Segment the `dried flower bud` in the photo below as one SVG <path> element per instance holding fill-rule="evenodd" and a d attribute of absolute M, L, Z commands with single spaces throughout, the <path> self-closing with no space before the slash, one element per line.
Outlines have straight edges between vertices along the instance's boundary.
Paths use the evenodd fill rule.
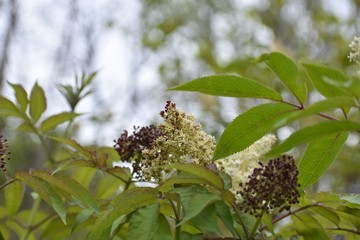
<path fill-rule="evenodd" d="M 118 153 L 122 161 L 124 161 L 132 163 L 133 171 L 138 176 L 136 177 L 141 178 L 141 168 L 142 152 L 145 148 L 147 149 L 151 149 L 154 147 L 155 141 L 158 137 L 162 135 L 162 132 L 153 125 L 140 128 L 138 127 L 134 127 L 133 134 L 129 136 L 126 130 L 121 135 L 115 142 L 114 146 Z"/>
<path fill-rule="evenodd" d="M 271 160 L 265 166 L 263 163 L 259 162 L 260 167 L 253 170 L 253 172 L 249 177 L 248 182 L 239 184 L 240 188 L 238 192 L 241 196 L 242 200 L 240 206 L 244 211 L 256 216 L 260 216 L 263 211 L 268 213 L 275 208 L 279 208 L 279 212 L 285 210 L 289 210 L 291 205 L 298 203 L 298 199 L 300 195 L 298 191 L 299 184 L 298 183 L 298 171 L 293 156 L 282 156 L 282 158 L 278 158 Z"/>
<path fill-rule="evenodd" d="M 9 158 L 10 152 L 6 149 L 8 148 L 7 139 L 5 139 L 1 134 L 0 137 L 0 170 L 4 171 L 5 173 L 6 169 L 6 161 L 10 160 L 10 156 Z"/>

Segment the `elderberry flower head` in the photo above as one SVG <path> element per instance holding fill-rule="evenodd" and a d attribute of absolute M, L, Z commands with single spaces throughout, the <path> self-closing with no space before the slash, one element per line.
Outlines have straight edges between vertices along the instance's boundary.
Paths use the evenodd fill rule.
<path fill-rule="evenodd" d="M 142 152 L 145 148 L 149 149 L 153 148 L 155 143 L 155 139 L 162 135 L 162 132 L 153 125 L 142 127 L 142 128 L 138 127 L 134 127 L 133 135 L 129 135 L 126 129 L 121 135 L 115 142 L 114 146 L 118 153 L 122 161 L 124 161 L 132 163 L 133 171 L 141 180 L 141 168 Z"/>
<path fill-rule="evenodd" d="M 10 156 L 9 158 L 10 152 L 6 149 L 8 148 L 7 139 L 5 139 L 1 134 L 0 137 L 0 170 L 4 171 L 5 173 L 6 169 L 6 161 L 10 160 Z"/>
<path fill-rule="evenodd" d="M 218 169 L 225 172 L 231 176 L 232 180 L 232 187 L 230 190 L 236 195 L 238 188 L 239 184 L 247 181 L 249 176 L 256 167 L 260 167 L 258 163 L 265 154 L 271 150 L 272 146 L 276 143 L 277 139 L 274 134 L 269 134 L 264 136 L 246 149 L 242 151 L 229 156 L 223 159 L 215 161 L 215 163 Z"/>
<path fill-rule="evenodd" d="M 206 166 L 211 163 L 212 155 L 215 148 L 215 141 L 214 137 L 204 132 L 202 128 L 201 124 L 195 122 L 194 116 L 181 111 L 176 108 L 176 104 L 169 101 L 168 100 L 164 111 L 160 111 L 160 115 L 163 119 L 163 122 L 157 127 L 162 133 L 162 135 L 155 139 L 154 148 L 146 148 L 142 151 L 143 159 L 142 163 L 143 167 L 143 174 L 146 180 L 153 180 L 160 181 L 172 171 L 163 167 L 166 165 L 179 162 L 182 163 L 191 162 Z"/>
<path fill-rule="evenodd" d="M 349 47 L 351 48 L 352 52 L 351 51 L 348 57 L 351 62 L 355 62 L 360 65 L 360 37 L 354 37 L 353 41 L 350 43 Z M 360 75 L 360 71 L 358 71 L 359 76 Z"/>
<path fill-rule="evenodd" d="M 298 181 L 298 171 L 293 156 L 283 156 L 280 158 L 272 159 L 265 165 L 261 162 L 259 162 L 260 167 L 254 169 L 247 182 L 239 184 L 240 189 L 237 193 L 241 195 L 242 199 L 240 206 L 244 211 L 256 216 L 261 216 L 263 212 L 269 213 L 275 208 L 279 208 L 279 212 L 290 209 L 291 204 L 295 204 L 299 202 L 298 199 L 300 196 L 298 189 L 299 186 Z"/>

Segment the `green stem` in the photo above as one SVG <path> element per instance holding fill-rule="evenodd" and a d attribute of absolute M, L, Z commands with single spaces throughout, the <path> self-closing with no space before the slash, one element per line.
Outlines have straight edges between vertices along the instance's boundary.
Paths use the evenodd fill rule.
<path fill-rule="evenodd" d="M 128 190 L 128 189 L 130 186 L 131 185 L 134 173 L 133 169 L 129 177 L 129 178 L 126 182 L 124 189 L 124 191 Z"/>
<path fill-rule="evenodd" d="M 311 207 L 321 206 L 318 204 L 320 203 L 314 203 L 316 204 L 308 205 L 304 206 L 297 209 L 293 211 L 290 211 L 284 214 L 277 217 L 272 220 L 272 224 L 274 224 L 287 217 L 291 215 L 295 214 L 299 212 L 307 209 Z M 260 228 L 259 227 L 259 231 L 262 231 L 266 229 L 268 227 L 265 225 Z"/>
<path fill-rule="evenodd" d="M 176 240 L 180 240 L 181 226 L 182 225 L 178 225 L 180 222 L 180 210 L 179 206 L 175 206 L 174 202 L 170 199 L 168 199 L 173 209 L 175 216 L 175 238 Z"/>
<path fill-rule="evenodd" d="M 297 104 L 292 104 L 292 103 L 281 100 L 282 101 L 278 101 L 285 104 L 287 104 L 296 108 L 300 110 L 304 110 L 305 109 L 303 105 L 301 103 L 301 106 L 295 105 Z M 339 120 L 331 116 L 321 113 L 316 113 L 316 115 L 317 115 L 330 120 Z"/>
<path fill-rule="evenodd" d="M 241 218 L 240 213 L 235 204 L 233 202 L 232 206 L 237 216 L 244 231 L 246 238 L 247 239 L 249 239 L 249 235 L 248 230 Z"/>
<path fill-rule="evenodd" d="M 254 239 L 254 237 L 256 233 L 256 231 L 257 231 L 262 219 L 262 217 L 265 213 L 266 211 L 267 210 L 263 209 L 259 217 L 258 217 L 256 222 L 250 234 L 250 239 Z"/>
<path fill-rule="evenodd" d="M 21 239 L 22 240 L 26 240 L 28 238 L 31 231 L 31 226 L 39 209 L 41 201 L 41 198 L 36 194 L 35 198 L 34 196 L 34 201 L 33 206 L 31 210 L 30 215 L 27 222 L 27 226 L 28 226 L 26 230 Z"/>
<path fill-rule="evenodd" d="M 6 182 L 0 186 L 0 189 L 2 189 L 16 181 L 18 181 L 18 179 L 12 179 Z"/>

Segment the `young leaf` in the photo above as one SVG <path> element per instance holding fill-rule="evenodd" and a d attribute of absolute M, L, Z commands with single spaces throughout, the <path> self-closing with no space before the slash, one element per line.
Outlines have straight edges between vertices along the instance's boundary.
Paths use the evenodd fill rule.
<path fill-rule="evenodd" d="M 64 122 L 69 121 L 75 118 L 76 117 L 82 115 L 80 114 L 69 112 L 62 112 L 62 113 L 51 116 L 43 121 L 40 126 L 40 128 L 39 128 L 41 132 L 45 133 L 50 130 L 51 130 L 59 125 Z"/>
<path fill-rule="evenodd" d="M 129 214 L 137 209 L 142 207 L 153 203 L 159 200 L 160 195 L 157 189 L 146 187 L 139 188 L 133 188 L 128 190 L 121 193 L 112 200 L 110 208 L 102 213 L 101 214 L 88 238 L 94 240 L 101 240 L 105 238 L 111 230 L 111 226 L 116 219 L 123 215 Z"/>
<path fill-rule="evenodd" d="M 211 76 L 199 78 L 193 80 L 178 86 L 177 86 L 168 90 L 187 91 L 193 91 L 211 95 L 220 96 L 234 97 L 241 98 L 261 98 L 273 100 L 277 101 L 281 101 L 283 99 L 279 93 L 272 89 L 253 80 L 238 76 L 232 75 L 219 75 L 217 76 Z"/>
<path fill-rule="evenodd" d="M 307 90 L 305 82 L 301 83 L 297 83 L 298 72 L 298 68 L 294 62 L 289 58 L 283 54 L 278 52 L 273 52 L 269 54 L 262 54 L 259 59 L 260 61 L 264 61 L 266 64 L 274 73 L 280 80 L 294 95 L 300 103 L 304 103 L 307 98 Z"/>
<path fill-rule="evenodd" d="M 215 160 L 223 158 L 240 151 L 244 150 L 257 140 L 273 129 L 273 126 L 287 114 L 288 114 L 296 109 L 294 107 L 280 103 L 270 103 L 266 104 L 262 104 L 250 109 L 233 120 L 226 128 L 220 138 L 215 150 L 213 158 Z"/>
<path fill-rule="evenodd" d="M 302 64 L 305 69 L 308 76 L 317 90 L 324 96 L 326 97 L 345 96 L 351 96 L 349 93 L 342 89 L 338 87 L 332 85 L 327 82 L 326 79 L 330 79 L 334 81 L 342 82 L 346 82 L 347 81 L 347 77 L 341 72 L 331 68 L 324 66 L 312 64 L 308 64 L 304 63 L 305 64 Z"/>
<path fill-rule="evenodd" d="M 8 82 L 11 87 L 12 87 L 15 92 L 15 96 L 17 100 L 18 105 L 20 106 L 22 111 L 25 113 L 29 102 L 28 98 L 27 93 L 23 87 L 23 86 L 19 84 L 15 84 Z"/>
<path fill-rule="evenodd" d="M 50 184 L 50 185 L 58 188 L 65 192 L 71 196 L 75 197 L 76 199 L 85 204 L 96 212 L 100 211 L 98 206 L 96 202 L 90 193 L 89 193 L 87 189 L 82 186 L 81 184 L 70 178 L 59 174 L 53 175 L 43 171 L 34 171 L 33 170 L 32 175 L 36 176 L 44 180 Z"/>
<path fill-rule="evenodd" d="M 159 213 L 159 203 L 154 203 L 141 208 L 137 210 L 132 214 L 129 222 L 128 239 L 149 240 L 151 240 L 154 235 L 155 231 L 158 228 L 157 224 L 157 220 Z"/>
<path fill-rule="evenodd" d="M 8 212 L 9 215 L 12 216 L 16 214 L 20 207 L 23 199 L 24 187 L 23 183 L 19 181 L 15 181 L 9 185 L 4 189 L 4 195 L 6 204 L 6 208 Z"/>
<path fill-rule="evenodd" d="M 34 123 L 36 123 L 39 119 L 44 111 L 46 110 L 47 104 L 45 94 L 43 90 L 36 82 L 31 92 L 30 99 L 30 115 L 32 118 Z"/>
<path fill-rule="evenodd" d="M 13 102 L 8 99 L 4 97 L 0 96 L 0 116 L 11 116 L 20 118 L 24 119 L 23 113 L 22 115 L 21 112 Z"/>
<path fill-rule="evenodd" d="M 300 160 L 298 165 L 299 173 L 298 177 L 301 189 L 304 189 L 318 180 L 325 172 L 331 164 L 334 161 L 341 150 L 348 136 L 348 132 L 343 132 L 330 135 L 316 141 L 310 142 L 303 156 Z"/>
<path fill-rule="evenodd" d="M 199 177 L 205 180 L 211 184 L 213 186 L 219 189 L 224 189 L 224 184 L 222 180 L 219 175 L 218 175 L 207 167 L 196 164 L 190 163 L 177 163 L 169 165 L 166 167 L 173 168 L 186 172 Z"/>
<path fill-rule="evenodd" d="M 308 127 L 302 129 L 294 133 L 287 139 L 283 142 L 272 149 L 267 155 L 271 156 L 278 155 L 290 150 L 294 147 L 302 144 L 317 140 L 335 133 L 354 131 L 360 130 L 360 124 L 346 120 L 341 121 L 328 121 L 324 122 Z"/>

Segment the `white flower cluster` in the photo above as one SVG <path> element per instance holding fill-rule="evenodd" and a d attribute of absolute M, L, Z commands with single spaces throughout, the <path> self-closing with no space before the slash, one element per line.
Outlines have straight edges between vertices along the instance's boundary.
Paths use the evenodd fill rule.
<path fill-rule="evenodd" d="M 146 180 L 156 179 L 156 181 L 160 181 L 172 172 L 168 169 L 167 169 L 162 166 L 173 163 L 182 163 L 191 162 L 206 166 L 212 162 L 212 157 L 215 147 L 215 138 L 202 130 L 201 124 L 197 123 L 194 116 L 186 113 L 177 109 L 175 103 L 168 102 L 165 110 L 161 114 L 164 120 L 157 128 L 162 132 L 162 136 L 158 137 L 155 141 L 155 147 L 151 149 L 144 149 L 142 152 L 144 158 L 142 162 L 143 166 L 143 174 Z"/>
<path fill-rule="evenodd" d="M 350 43 L 349 47 L 350 47 L 352 51 L 350 53 L 348 57 L 351 62 L 355 62 L 360 65 L 360 37 L 354 37 L 353 41 Z M 359 76 L 360 75 L 360 71 L 358 71 Z"/>
<path fill-rule="evenodd" d="M 236 195 L 240 183 L 245 183 L 249 180 L 248 176 L 251 175 L 254 169 L 255 168 L 260 166 L 258 163 L 265 154 L 269 152 L 274 144 L 276 143 L 277 139 L 274 134 L 269 134 L 264 136 L 246 149 L 240 152 L 234 154 L 222 159 L 215 161 L 215 163 L 218 169 L 225 172 L 231 176 L 232 180 L 232 187 L 230 190 Z"/>

